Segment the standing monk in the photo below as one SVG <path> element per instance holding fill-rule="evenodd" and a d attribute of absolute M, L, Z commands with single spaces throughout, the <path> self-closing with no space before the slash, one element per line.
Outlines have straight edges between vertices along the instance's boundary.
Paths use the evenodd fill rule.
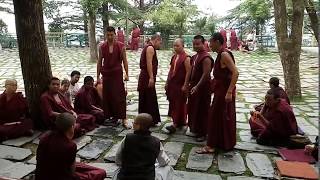
<path fill-rule="evenodd" d="M 44 92 L 41 96 L 40 102 L 41 108 L 42 117 L 46 124 L 48 128 L 52 129 L 56 129 L 55 124 L 56 117 L 60 114 L 66 112 L 70 113 L 77 119 L 76 132 L 76 136 L 81 136 L 84 132 L 93 130 L 96 126 L 95 121 L 95 117 L 89 114 L 77 114 L 66 98 L 59 91 L 60 85 L 60 81 L 58 78 L 54 77 L 50 79 L 50 83 L 48 86 L 48 91 Z"/>
<path fill-rule="evenodd" d="M 133 29 L 132 34 L 131 46 L 131 50 L 138 50 L 139 46 L 140 35 L 140 31 L 139 27 L 137 27 Z"/>
<path fill-rule="evenodd" d="M 99 95 L 97 90 L 94 86 L 94 81 L 93 77 L 87 75 L 84 79 L 84 84 L 80 89 L 77 94 L 75 98 L 74 107 L 77 113 L 88 114 L 95 116 L 96 120 L 97 123 L 100 124 L 104 123 L 105 117 L 104 118 L 104 113 L 102 109 L 102 100 Z"/>
<path fill-rule="evenodd" d="M 235 100 L 235 85 L 237 81 L 239 73 L 235 65 L 234 57 L 231 52 L 223 48 L 224 38 L 220 33 L 214 33 L 210 41 L 210 46 L 213 51 L 218 53 L 215 63 L 213 72 L 214 78 L 214 89 L 213 87 L 214 96 L 211 107 L 210 112 L 210 120 L 208 124 L 208 137 L 207 144 L 208 145 L 197 151 L 199 153 L 213 153 L 215 148 L 220 148 L 224 150 L 232 150 L 236 143 L 236 123 Z"/>
<path fill-rule="evenodd" d="M 238 42 L 236 32 L 232 27 L 230 30 L 230 38 L 231 50 L 237 50 L 238 48 Z"/>
<path fill-rule="evenodd" d="M 21 136 L 30 135 L 33 133 L 32 128 L 32 122 L 29 112 L 26 99 L 23 96 L 21 92 L 16 92 L 17 88 L 17 80 L 5 80 L 5 90 L 0 96 L 0 141 L 8 139 L 17 138 Z"/>
<path fill-rule="evenodd" d="M 221 26 L 220 33 L 223 37 L 224 41 L 224 42 L 222 46 L 225 50 L 227 47 L 227 34 L 226 30 L 222 27 Z"/>
<path fill-rule="evenodd" d="M 198 141 L 204 141 L 207 134 L 208 115 L 208 111 L 210 106 L 211 97 L 210 86 L 210 81 L 211 79 L 210 74 L 213 64 L 213 60 L 209 53 L 205 51 L 204 44 L 205 40 L 203 36 L 199 35 L 195 35 L 193 42 L 193 47 L 197 54 L 193 56 L 191 60 L 193 65 L 192 66 L 191 76 L 190 83 L 190 87 L 191 89 L 188 102 L 188 123 L 190 130 L 190 132 L 196 135 Z"/>
<path fill-rule="evenodd" d="M 139 105 L 138 109 L 139 113 L 147 113 L 151 115 L 153 119 L 153 125 L 155 125 L 161 121 L 160 116 L 155 85 L 156 78 L 158 67 L 158 61 L 157 57 L 156 50 L 159 49 L 162 41 L 160 34 L 156 34 L 151 37 L 151 39 L 149 43 L 143 50 L 141 54 L 140 61 L 140 73 L 138 83 L 139 101 Z"/>
<path fill-rule="evenodd" d="M 103 94 L 103 107 L 104 113 L 107 119 L 112 119 L 116 120 L 121 119 L 124 127 L 128 128 L 126 120 L 126 96 L 124 84 L 123 80 L 128 81 L 129 80 L 128 71 L 128 65 L 125 48 L 124 44 L 115 40 L 115 29 L 112 27 L 107 27 L 107 35 L 106 33 L 107 40 L 100 46 L 99 53 L 99 60 L 97 64 L 97 73 L 98 83 L 100 80 L 100 73 L 102 74 Z M 123 79 L 123 66 L 125 70 L 125 78 Z"/>
<path fill-rule="evenodd" d="M 186 114 L 187 107 L 186 105 L 188 88 L 191 71 L 190 55 L 189 57 L 184 50 L 184 44 L 183 39 L 178 38 L 174 42 L 174 47 L 175 55 L 172 56 L 170 64 L 171 65 L 166 84 L 166 91 L 167 97 L 169 101 L 169 110 L 168 115 L 173 119 L 173 125 L 165 128 L 171 133 L 175 133 L 177 127 L 181 127 L 186 125 L 186 121 L 187 113 Z"/>
<path fill-rule="evenodd" d="M 120 27 L 118 27 L 117 36 L 117 41 L 118 41 L 124 44 L 125 42 L 125 38 L 123 30 L 122 31 Z"/>

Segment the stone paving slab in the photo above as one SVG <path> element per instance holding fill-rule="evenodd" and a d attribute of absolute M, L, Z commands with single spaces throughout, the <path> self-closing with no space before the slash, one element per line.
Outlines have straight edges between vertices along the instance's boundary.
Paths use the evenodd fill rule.
<path fill-rule="evenodd" d="M 251 177 L 245 176 L 230 176 L 226 178 L 228 179 L 226 180 L 263 180 L 260 178 Z"/>
<path fill-rule="evenodd" d="M 89 163 L 88 165 L 98 168 L 105 170 L 107 174 L 107 178 L 112 178 L 116 172 L 119 167 L 114 163 Z"/>
<path fill-rule="evenodd" d="M 257 153 L 248 153 L 246 157 L 247 166 L 253 174 L 255 176 L 269 178 L 273 178 L 274 176 L 274 169 L 269 159 L 265 154 Z"/>
<path fill-rule="evenodd" d="M 118 142 L 112 146 L 112 147 L 107 153 L 104 157 L 104 160 L 111 162 L 115 162 L 115 159 L 117 151 L 121 144 L 121 141 Z"/>
<path fill-rule="evenodd" d="M 97 128 L 92 131 L 88 132 L 86 135 L 92 136 L 101 137 L 109 138 L 117 135 L 123 131 L 125 129 L 121 127 L 112 127 L 106 126 L 102 126 L 98 128 Z"/>
<path fill-rule="evenodd" d="M 6 159 L 13 160 L 21 161 L 31 155 L 32 153 L 30 149 L 27 149 L 15 147 L 10 146 L 0 145 L 0 158 Z"/>
<path fill-rule="evenodd" d="M 197 142 L 195 139 L 195 138 L 184 135 L 175 134 L 171 136 L 170 141 L 179 142 L 180 142 L 191 144 L 200 145 L 204 145 L 206 144 L 205 140 L 204 142 Z"/>
<path fill-rule="evenodd" d="M 226 172 L 234 173 L 239 174 L 243 174 L 246 170 L 245 164 L 243 159 L 240 153 L 233 151 L 225 153 L 223 153 L 218 155 L 218 165 L 219 171 Z"/>
<path fill-rule="evenodd" d="M 236 126 L 238 130 L 239 129 L 250 130 L 250 126 L 249 123 L 241 123 L 237 122 Z"/>
<path fill-rule="evenodd" d="M 274 154 L 277 154 L 277 150 L 279 149 L 276 148 L 267 146 L 259 145 L 255 143 L 245 142 L 237 142 L 236 147 L 235 145 L 235 149 L 243 150 L 247 151 L 262 152 Z"/>
<path fill-rule="evenodd" d="M 93 140 L 92 139 L 90 136 L 82 136 L 73 140 L 77 145 L 77 150 L 78 150 L 82 148 Z"/>
<path fill-rule="evenodd" d="M 37 162 L 36 157 L 35 155 L 34 157 L 33 157 L 25 163 L 29 164 L 33 164 L 36 165 Z M 76 157 L 76 162 L 80 162 L 82 160 L 78 157 Z"/>
<path fill-rule="evenodd" d="M 169 156 L 170 160 L 169 165 L 171 166 L 175 166 L 177 164 L 178 160 L 180 157 L 183 150 L 184 144 L 185 143 L 177 142 L 168 142 L 164 145 L 164 149 L 168 156 Z"/>
<path fill-rule="evenodd" d="M 3 142 L 2 143 L 2 144 L 7 145 L 19 147 L 30 142 L 39 136 L 40 136 L 41 132 L 37 131 L 31 136 L 27 137 L 22 137 L 14 139 L 7 140 Z"/>
<path fill-rule="evenodd" d="M 36 169 L 36 166 L 31 164 L 26 164 L 19 162 L 13 164 L 12 165 L 7 167 L 7 168 L 0 169 L 0 176 L 12 178 L 20 179 L 26 176 L 32 172 Z"/>
<path fill-rule="evenodd" d="M 104 139 L 98 139 L 100 140 L 95 140 L 89 144 L 87 145 L 79 151 L 78 151 L 77 155 L 81 157 L 82 158 L 90 160 L 93 159 L 97 159 L 100 155 L 102 153 L 106 150 L 111 146 L 113 142 L 112 140 Z"/>
<path fill-rule="evenodd" d="M 210 167 L 212 164 L 213 158 L 213 154 L 199 154 L 195 152 L 200 148 L 198 147 L 193 147 L 190 152 L 187 163 L 186 168 L 196 170 L 203 171 L 207 171 Z"/>
<path fill-rule="evenodd" d="M 0 159 L 0 170 L 5 168 L 14 164 L 14 162 L 4 159 Z"/>
<path fill-rule="evenodd" d="M 175 174 L 173 180 L 222 180 L 222 178 L 218 175 L 209 174 L 193 172 L 180 171 L 176 171 L 175 169 Z"/>

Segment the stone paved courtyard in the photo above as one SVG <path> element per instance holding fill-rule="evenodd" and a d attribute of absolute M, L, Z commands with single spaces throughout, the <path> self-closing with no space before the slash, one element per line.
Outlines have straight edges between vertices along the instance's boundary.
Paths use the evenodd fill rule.
<path fill-rule="evenodd" d="M 251 137 L 248 124 L 249 112 L 253 109 L 253 105 L 261 103 L 268 88 L 269 77 L 276 76 L 281 79 L 281 87 L 284 83 L 279 55 L 271 52 L 261 55 L 257 53 L 247 54 L 236 52 L 234 54 L 240 74 L 237 86 L 237 146 L 233 152 L 226 153 L 219 151 L 214 155 L 198 155 L 194 153 L 195 147 L 202 146 L 191 138 L 184 135 L 184 128 L 174 135 L 167 136 L 163 128 L 165 123 L 170 123 L 170 119 L 166 117 L 168 106 L 164 90 L 164 86 L 168 71 L 168 66 L 172 51 L 158 51 L 160 65 L 156 84 L 161 117 L 163 122 L 161 127 L 153 129 L 154 135 L 162 139 L 166 150 L 170 156 L 172 165 L 175 170 L 175 179 L 189 180 L 194 179 L 204 180 L 225 179 L 250 179 L 246 177 L 231 177 L 235 176 L 255 176 L 255 178 L 279 178 L 276 174 L 275 161 L 281 157 L 276 154 L 276 149 L 257 145 Z M 299 127 L 313 140 L 318 133 L 319 112 L 318 99 L 318 77 L 319 67 L 317 57 L 311 54 L 303 53 L 301 57 L 300 70 L 303 99 L 292 103 Z M 101 127 L 77 140 L 78 148 L 78 161 L 86 162 L 98 167 L 106 168 L 109 177 L 116 168 L 113 162 L 118 143 L 128 131 L 118 128 Z M 33 137 L 4 142 L 0 146 L 0 175 L 21 178 L 31 173 L 34 169 L 36 145 L 38 141 L 37 134 Z M 62 79 L 68 77 L 72 70 L 78 70 L 82 73 L 81 84 L 85 75 L 96 76 L 96 64 L 88 62 L 89 56 L 89 50 L 80 48 L 49 49 L 53 75 Z M 23 92 L 23 82 L 17 49 L 0 51 L 0 93 L 4 88 L 4 80 L 8 78 L 14 78 L 18 80 L 19 90 Z M 130 80 L 127 84 L 128 92 L 128 100 L 127 113 L 129 119 L 133 119 L 138 110 L 137 80 L 139 72 L 139 62 L 140 52 L 129 52 L 128 55 Z M 25 179 L 32 176 L 28 175 Z"/>

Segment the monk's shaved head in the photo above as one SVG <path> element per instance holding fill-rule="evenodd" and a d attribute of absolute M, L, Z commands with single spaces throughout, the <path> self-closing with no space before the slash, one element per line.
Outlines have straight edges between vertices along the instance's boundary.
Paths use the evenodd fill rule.
<path fill-rule="evenodd" d="M 7 79 L 5 82 L 5 86 L 8 85 L 17 85 L 17 81 L 14 79 Z"/>
<path fill-rule="evenodd" d="M 145 130 L 150 130 L 148 129 L 152 126 L 153 120 L 151 115 L 146 113 L 140 113 L 142 114 L 138 114 L 135 119 L 135 123 L 139 125 L 140 126 L 140 130 L 147 131 Z"/>
<path fill-rule="evenodd" d="M 183 47 L 184 45 L 184 40 L 182 38 L 178 38 L 176 39 L 175 39 L 174 43 L 177 43 L 182 45 Z"/>
<path fill-rule="evenodd" d="M 151 36 L 151 40 L 161 39 L 161 35 L 157 33 Z"/>
<path fill-rule="evenodd" d="M 58 130 L 64 133 L 66 132 L 75 124 L 76 120 L 76 119 L 72 114 L 68 113 L 63 113 L 59 114 L 56 118 L 55 124 Z"/>
<path fill-rule="evenodd" d="M 151 41 L 150 41 L 155 49 L 160 49 L 161 43 L 162 43 L 162 39 L 160 34 L 157 33 L 151 36 Z"/>

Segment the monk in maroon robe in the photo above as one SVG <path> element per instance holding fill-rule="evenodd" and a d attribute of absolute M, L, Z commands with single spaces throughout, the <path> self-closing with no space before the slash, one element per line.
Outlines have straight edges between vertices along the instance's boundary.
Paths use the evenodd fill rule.
<path fill-rule="evenodd" d="M 66 98 L 59 92 L 60 85 L 60 81 L 57 77 L 53 77 L 50 82 L 49 86 L 49 90 L 43 93 L 40 100 L 41 107 L 42 117 L 45 122 L 45 123 L 49 129 L 55 129 L 55 122 L 57 115 L 66 112 L 73 114 L 76 118 L 77 119 L 76 130 L 76 136 L 79 136 L 88 131 L 94 130 L 96 126 L 95 121 L 95 117 L 89 114 L 77 114 Z"/>
<path fill-rule="evenodd" d="M 104 113 L 102 107 L 102 99 L 100 99 L 97 89 L 94 86 L 94 81 L 93 77 L 89 76 L 84 77 L 84 84 L 80 89 L 77 94 L 75 98 L 74 107 L 76 112 L 80 114 L 90 114 L 96 117 L 96 121 L 99 125 L 100 124 L 104 123 L 105 117 L 104 118 Z"/>
<path fill-rule="evenodd" d="M 118 27 L 117 36 L 117 41 L 118 41 L 124 44 L 125 42 L 125 38 L 124 31 L 120 29 L 122 28 Z"/>
<path fill-rule="evenodd" d="M 132 33 L 131 46 L 131 50 L 138 50 L 139 46 L 140 34 L 141 33 L 139 27 L 137 27 L 133 29 Z"/>
<path fill-rule="evenodd" d="M 169 110 L 168 115 L 173 119 L 173 125 L 165 128 L 171 133 L 173 133 L 177 130 L 175 129 L 186 125 L 187 112 L 187 108 L 186 104 L 188 92 L 189 78 L 190 80 L 191 69 L 190 56 L 188 56 L 184 50 L 184 44 L 183 40 L 179 38 L 180 39 L 176 39 L 173 45 L 175 53 L 176 54 L 172 56 L 170 64 L 170 69 L 167 80 L 165 90 L 166 88 L 166 94 L 169 101 Z"/>
<path fill-rule="evenodd" d="M 193 42 L 193 49 L 198 53 L 191 58 L 192 64 L 192 68 L 190 82 L 190 93 L 188 101 L 188 125 L 192 134 L 197 137 L 197 141 L 204 141 L 207 134 L 208 116 L 208 109 L 209 111 L 211 97 L 210 82 L 211 79 L 210 74 L 213 64 L 213 60 L 209 53 L 205 51 L 204 44 L 205 41 L 203 36 L 199 35 L 195 35 Z"/>
<path fill-rule="evenodd" d="M 285 100 L 280 98 L 280 92 L 274 89 L 270 89 L 267 93 L 265 100 L 265 105 L 262 112 L 255 111 L 250 114 L 255 118 L 252 118 L 250 124 L 251 128 L 252 128 L 252 123 L 254 123 L 255 129 L 251 129 L 252 136 L 257 137 L 257 143 L 259 144 L 275 146 L 284 146 L 288 144 L 290 136 L 298 134 L 298 128 L 294 113 L 293 113 L 292 109 L 289 104 Z"/>
<path fill-rule="evenodd" d="M 124 127 L 128 128 L 126 120 L 126 94 L 125 90 L 124 81 L 129 81 L 128 70 L 128 65 L 125 48 L 124 44 L 115 40 L 115 29 L 112 27 L 107 27 L 106 41 L 100 46 L 99 55 L 99 60 L 97 64 L 97 77 L 99 82 L 101 72 L 102 76 L 103 92 L 103 107 L 104 113 L 106 118 L 116 120 L 121 119 Z M 125 70 L 125 76 L 123 80 L 123 65 Z"/>
<path fill-rule="evenodd" d="M 231 50 L 237 50 L 238 48 L 238 39 L 236 33 L 236 32 L 232 27 L 230 30 L 230 38 Z"/>
<path fill-rule="evenodd" d="M 32 135 L 33 131 L 32 130 L 32 121 L 30 117 L 29 111 L 26 99 L 23 96 L 21 92 L 16 92 L 17 88 L 17 80 L 5 80 L 5 90 L 0 96 L 0 141 L 6 140 L 8 139 L 17 138 L 21 136 L 27 136 Z"/>
<path fill-rule="evenodd" d="M 106 173 L 104 170 L 87 165 L 83 163 L 79 163 L 75 162 L 77 150 L 77 146 L 72 140 L 74 133 L 75 122 L 76 120 L 72 114 L 68 113 L 62 113 L 57 116 L 55 123 L 56 129 L 45 134 L 40 140 L 39 145 L 37 149 L 36 159 L 37 161 L 35 175 L 35 180 L 98 180 L 102 180 L 106 177 Z"/>
<path fill-rule="evenodd" d="M 156 34 L 151 37 L 150 43 L 143 49 L 141 54 L 140 61 L 140 73 L 138 83 L 139 100 L 138 111 L 140 113 L 147 113 L 151 115 L 153 119 L 153 123 L 154 125 L 158 124 L 161 120 L 160 121 L 160 116 L 155 85 L 157 72 L 158 68 L 158 62 L 156 50 L 159 49 L 162 41 L 161 36 Z"/>
<path fill-rule="evenodd" d="M 279 86 L 279 80 L 280 82 L 279 78 L 275 77 L 271 77 L 269 81 L 269 85 L 270 89 L 274 89 L 280 93 L 280 98 L 285 99 L 290 106 L 290 98 L 289 100 L 288 96 L 283 88 Z M 255 110 L 257 111 L 261 111 L 264 105 L 264 103 L 262 103 L 256 106 L 254 106 Z"/>
<path fill-rule="evenodd" d="M 225 50 L 227 47 L 227 34 L 226 30 L 222 27 L 221 26 L 220 33 L 223 37 L 224 41 L 224 42 L 222 46 Z"/>
<path fill-rule="evenodd" d="M 236 119 L 235 96 L 235 85 L 237 81 L 239 73 L 235 65 L 235 61 L 232 53 L 227 50 L 223 48 L 224 38 L 220 33 L 214 33 L 211 38 L 210 42 L 210 46 L 213 51 L 218 53 L 215 63 L 213 72 L 214 78 L 214 85 L 213 90 L 214 96 L 210 110 L 209 116 L 210 118 L 208 125 L 208 135 L 207 144 L 208 145 L 197 151 L 199 153 L 210 153 L 214 152 L 214 148 L 219 148 L 225 150 L 229 150 L 233 149 L 236 143 Z"/>

